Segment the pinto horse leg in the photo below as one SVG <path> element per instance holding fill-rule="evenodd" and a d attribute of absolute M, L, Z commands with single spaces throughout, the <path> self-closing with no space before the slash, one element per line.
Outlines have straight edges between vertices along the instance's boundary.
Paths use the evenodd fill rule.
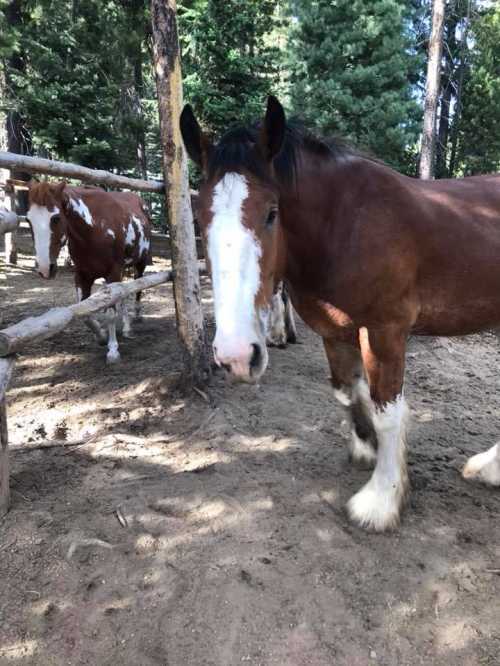
<path fill-rule="evenodd" d="M 108 327 L 108 349 L 106 357 L 107 364 L 117 363 L 120 359 L 120 355 L 116 333 L 117 307 L 115 305 L 106 309 L 105 313 L 105 317 Z"/>
<path fill-rule="evenodd" d="M 488 450 L 472 457 L 468 460 L 463 470 L 463 477 L 467 479 L 480 481 L 487 485 L 496 486 L 500 486 L 500 443 L 497 443 Z"/>
<path fill-rule="evenodd" d="M 142 321 L 142 309 L 141 304 L 142 292 L 138 291 L 135 296 L 135 312 L 134 319 L 139 322 Z M 143 276 L 145 271 L 146 265 L 141 264 L 136 266 L 134 270 L 134 279 L 138 279 Z"/>
<path fill-rule="evenodd" d="M 287 334 L 285 320 L 285 307 L 284 300 L 282 295 L 283 291 L 283 283 L 280 283 L 273 294 L 271 300 L 268 323 L 268 329 L 266 341 L 268 345 L 282 348 L 286 348 L 287 338 Z"/>
<path fill-rule="evenodd" d="M 375 463 L 377 443 L 371 417 L 371 402 L 367 385 L 365 380 L 360 352 L 353 344 L 348 344 L 332 339 L 324 339 L 323 341 L 331 372 L 331 380 L 335 397 L 347 410 L 351 423 L 351 436 L 349 448 L 349 457 L 352 462 L 361 467 L 373 467 Z"/>
<path fill-rule="evenodd" d="M 124 338 L 132 339 L 134 337 L 132 333 L 131 328 L 130 314 L 128 308 L 127 299 L 123 299 L 118 305 L 123 324 L 122 334 Z"/>
<path fill-rule="evenodd" d="M 378 531 L 382 531 L 394 528 L 399 524 L 400 514 L 406 498 L 409 485 L 406 462 L 405 427 L 407 409 L 403 394 L 404 362 L 407 332 L 398 327 L 386 327 L 376 330 L 360 329 L 360 344 L 363 362 L 370 389 L 372 420 L 378 443 L 376 467 L 368 483 L 349 500 L 347 507 L 351 519 L 360 526 Z"/>
<path fill-rule="evenodd" d="M 285 323 L 286 338 L 288 343 L 293 344 L 297 343 L 297 333 L 294 315 L 293 308 L 289 294 L 285 284 L 283 287 L 282 295 L 285 311 L 284 317 Z"/>
<path fill-rule="evenodd" d="M 82 276 L 77 273 L 75 275 L 75 283 L 77 302 L 79 302 L 87 298 L 91 295 L 91 291 L 93 282 Z M 95 334 L 99 344 L 102 345 L 107 345 L 107 337 L 96 318 L 90 315 L 90 316 L 84 318 L 84 322 L 89 329 Z"/>

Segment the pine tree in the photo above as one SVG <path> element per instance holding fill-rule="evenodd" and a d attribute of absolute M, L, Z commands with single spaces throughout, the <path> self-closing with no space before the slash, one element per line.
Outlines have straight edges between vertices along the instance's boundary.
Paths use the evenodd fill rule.
<path fill-rule="evenodd" d="M 277 88 L 280 60 L 280 51 L 270 38 L 276 24 L 276 14 L 277 0 L 191 0 L 182 3 L 179 14 L 180 33 L 182 42 L 185 97 L 193 106 L 197 115 L 205 127 L 214 132 L 219 133 L 235 123 L 242 124 L 259 118 L 262 114 L 267 94 Z"/>
<path fill-rule="evenodd" d="M 458 167 L 457 171 L 466 175 L 500 171 L 500 7 L 493 5 L 483 10 L 471 25 L 472 39 L 473 45 L 468 74 L 464 80 L 463 107 L 459 123 Z"/>
<path fill-rule="evenodd" d="M 410 52 L 409 35 L 412 15 L 408 3 L 401 0 L 336 0 L 296 0 L 291 9 L 297 25 L 291 36 L 289 50 L 293 55 L 290 80 L 292 105 L 296 113 L 304 117 L 326 134 L 340 134 L 395 166 L 410 169 L 406 149 L 416 141 L 420 114 L 419 108 L 412 96 L 411 81 L 416 79 L 421 62 L 418 54 Z"/>

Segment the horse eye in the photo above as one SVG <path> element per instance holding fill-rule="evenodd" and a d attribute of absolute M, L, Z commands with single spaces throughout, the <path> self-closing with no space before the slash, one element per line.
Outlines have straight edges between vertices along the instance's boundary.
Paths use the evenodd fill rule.
<path fill-rule="evenodd" d="M 58 224 L 60 221 L 60 216 L 58 215 L 56 215 L 51 218 L 51 223 L 56 224 Z"/>
<path fill-rule="evenodd" d="M 272 226 L 276 219 L 277 215 L 277 210 L 275 209 L 271 209 L 266 220 L 266 226 Z"/>

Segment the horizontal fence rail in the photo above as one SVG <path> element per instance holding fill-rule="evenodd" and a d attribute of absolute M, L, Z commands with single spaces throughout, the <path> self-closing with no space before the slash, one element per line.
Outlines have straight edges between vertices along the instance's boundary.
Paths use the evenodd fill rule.
<path fill-rule="evenodd" d="M 8 152 L 0 152 L 0 168 L 4 168 L 19 171 L 25 171 L 29 173 L 38 173 L 70 178 L 81 180 L 82 182 L 93 183 L 144 192 L 165 193 L 164 181 L 131 178 L 103 170 L 96 170 L 74 164 L 41 158 L 21 155 Z"/>
<path fill-rule="evenodd" d="M 113 305 L 132 294 L 161 284 L 172 280 L 173 274 L 172 270 L 147 274 L 140 278 L 128 282 L 112 283 L 105 285 L 97 292 L 86 299 L 69 306 L 52 308 L 40 316 L 26 318 L 14 325 L 0 330 L 0 357 L 4 357 L 22 350 L 29 343 L 51 337 L 65 328 L 75 318 L 88 316 Z"/>

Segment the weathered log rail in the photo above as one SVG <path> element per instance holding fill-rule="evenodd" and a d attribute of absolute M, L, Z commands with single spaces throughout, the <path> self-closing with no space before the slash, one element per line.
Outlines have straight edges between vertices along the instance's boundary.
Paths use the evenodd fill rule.
<path fill-rule="evenodd" d="M 75 179 L 88 183 L 95 183 L 107 186 L 145 192 L 151 192 L 161 194 L 165 193 L 164 181 L 131 178 L 103 170 L 96 170 L 74 164 L 41 158 L 21 155 L 7 152 L 0 152 L 0 168 L 22 170 L 32 173 L 38 173 Z"/>
<path fill-rule="evenodd" d="M 7 420 L 6 394 L 15 365 L 16 353 L 26 348 L 30 343 L 51 337 L 62 331 L 75 319 L 89 316 L 109 307 L 137 292 L 169 282 L 173 279 L 173 270 L 147 274 L 138 279 L 127 282 L 106 284 L 89 298 L 69 306 L 52 308 L 40 316 L 26 318 L 16 324 L 0 330 L 0 517 L 8 511 L 10 498 L 9 485 L 8 435 Z"/>

